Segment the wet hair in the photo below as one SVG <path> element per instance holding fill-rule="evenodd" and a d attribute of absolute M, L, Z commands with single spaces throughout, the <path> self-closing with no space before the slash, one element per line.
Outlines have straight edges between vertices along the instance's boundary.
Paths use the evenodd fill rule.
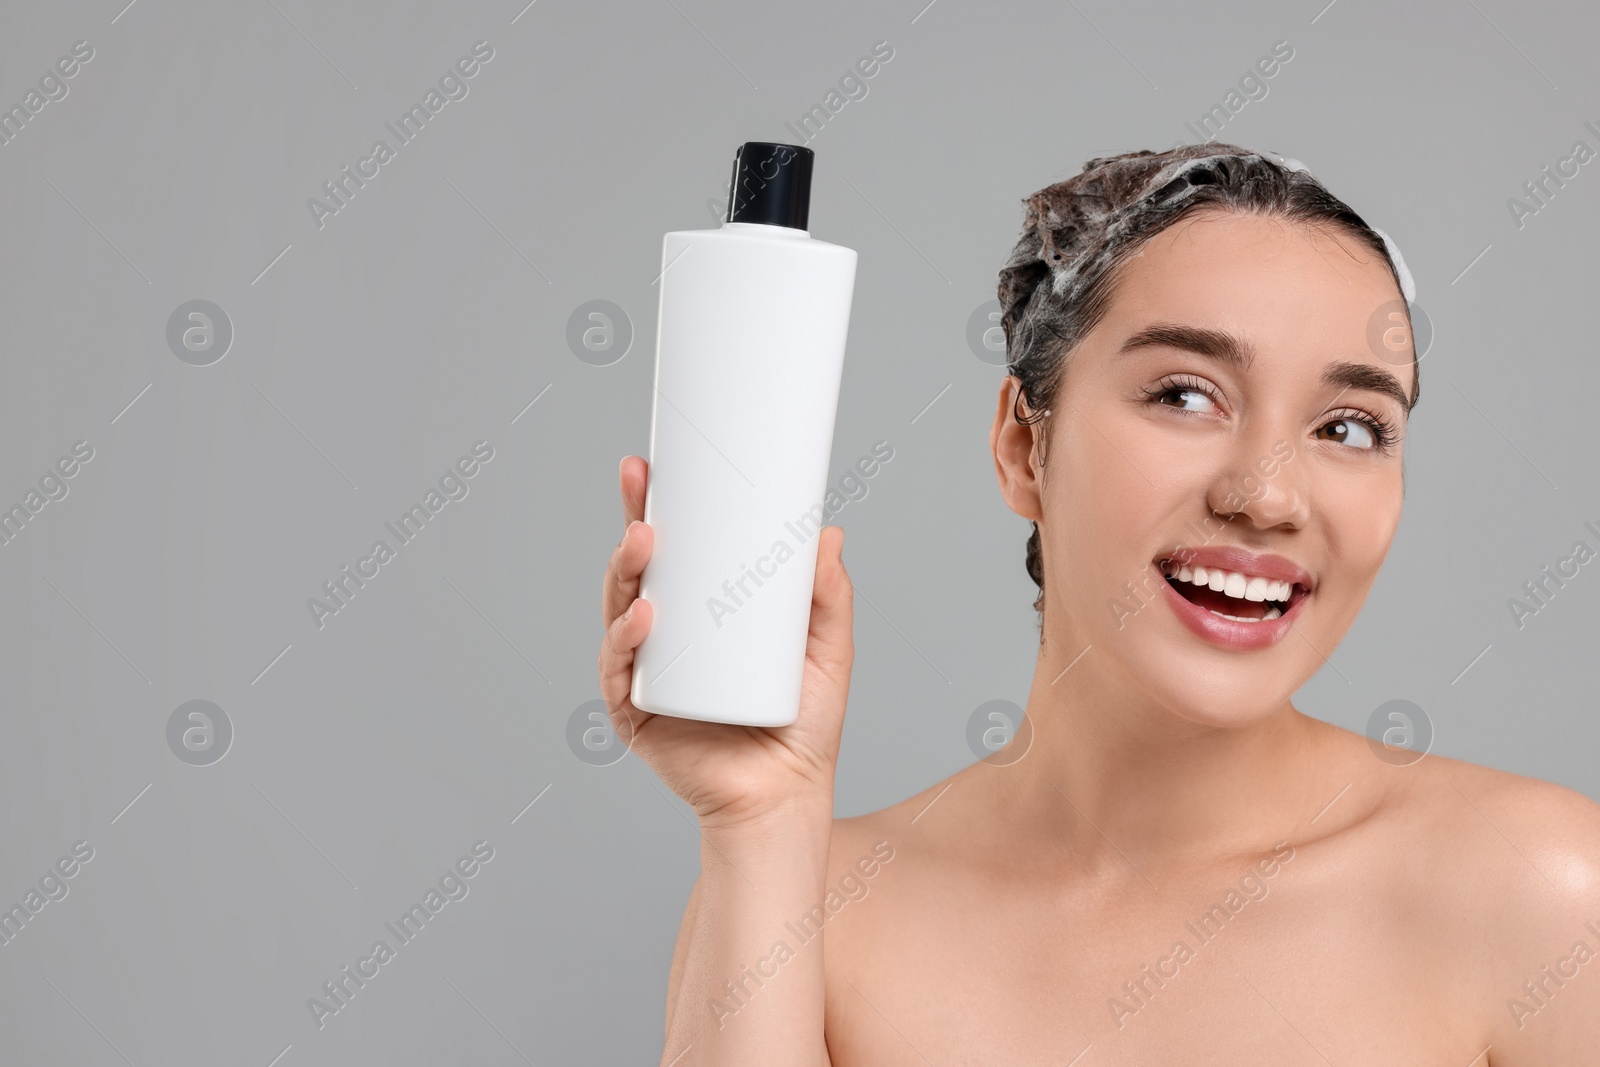
<path fill-rule="evenodd" d="M 1025 199 L 1021 235 L 999 275 L 998 291 L 1009 373 L 1022 380 L 1012 414 L 1021 425 L 1043 424 L 1040 448 L 1048 437 L 1048 417 L 1073 350 L 1107 314 L 1123 266 L 1149 240 L 1178 221 L 1204 210 L 1273 217 L 1347 235 L 1386 262 L 1401 294 L 1408 290 L 1384 237 L 1295 161 L 1229 144 L 1210 142 L 1158 152 L 1143 150 L 1089 160 L 1077 176 L 1049 186 Z M 1040 590 L 1033 607 L 1043 614 L 1044 576 L 1039 525 L 1035 522 L 1027 546 L 1026 569 Z M 1420 395 L 1420 378 L 1415 378 L 1408 412 Z M 1016 409 L 1024 400 L 1031 412 L 1025 416 Z M 1410 330 L 1410 309 L 1402 298 L 1407 320 Z"/>

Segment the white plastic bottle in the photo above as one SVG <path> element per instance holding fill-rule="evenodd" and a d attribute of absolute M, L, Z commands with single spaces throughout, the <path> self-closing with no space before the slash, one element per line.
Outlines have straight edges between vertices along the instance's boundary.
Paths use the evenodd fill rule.
<path fill-rule="evenodd" d="M 636 654 L 630 699 L 637 708 L 656 714 L 747 725 L 786 726 L 797 719 L 819 536 L 857 260 L 856 251 L 813 239 L 807 231 L 813 152 L 802 146 L 748 141 L 736 152 L 728 216 L 718 229 L 668 232 L 664 236 L 648 485 L 644 519 L 654 531 L 653 553 L 642 575 L 640 596 L 653 606 L 651 629 Z"/>

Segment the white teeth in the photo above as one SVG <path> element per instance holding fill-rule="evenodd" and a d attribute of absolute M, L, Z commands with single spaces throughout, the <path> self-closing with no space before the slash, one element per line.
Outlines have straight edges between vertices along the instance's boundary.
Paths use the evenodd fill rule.
<path fill-rule="evenodd" d="M 1163 570 L 1177 580 L 1208 588 L 1237 599 L 1258 602 L 1263 601 L 1286 605 L 1292 595 L 1294 583 L 1215 568 L 1181 565 L 1173 575 L 1170 561 Z"/>

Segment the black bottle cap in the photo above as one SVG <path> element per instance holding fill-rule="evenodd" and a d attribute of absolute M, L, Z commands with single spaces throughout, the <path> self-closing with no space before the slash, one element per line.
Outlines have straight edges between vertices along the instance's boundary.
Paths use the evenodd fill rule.
<path fill-rule="evenodd" d="M 803 230 L 807 229 L 814 152 L 807 147 L 769 142 L 745 142 L 735 153 L 727 222 L 779 225 Z"/>

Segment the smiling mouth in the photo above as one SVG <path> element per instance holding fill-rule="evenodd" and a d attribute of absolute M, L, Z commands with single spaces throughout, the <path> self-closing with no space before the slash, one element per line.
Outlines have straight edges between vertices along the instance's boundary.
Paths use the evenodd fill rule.
<path fill-rule="evenodd" d="M 1237 622 L 1256 623 L 1278 619 L 1309 592 L 1304 586 L 1294 583 L 1215 568 L 1181 566 L 1170 560 L 1161 560 L 1156 562 L 1168 582 L 1181 597 L 1221 617 Z"/>

